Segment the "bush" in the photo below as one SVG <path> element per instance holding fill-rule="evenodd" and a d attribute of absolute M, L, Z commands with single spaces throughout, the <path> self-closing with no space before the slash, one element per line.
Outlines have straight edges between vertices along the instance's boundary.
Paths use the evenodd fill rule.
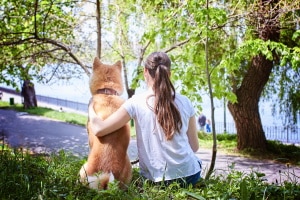
<path fill-rule="evenodd" d="M 223 134 L 217 134 L 217 140 L 220 141 L 236 141 L 237 139 L 237 135 L 235 134 L 229 134 L 225 133 Z"/>
<path fill-rule="evenodd" d="M 288 145 L 282 143 L 278 141 L 268 141 L 267 145 L 267 149 L 269 153 L 273 155 L 273 157 L 278 157 L 275 159 L 281 162 L 291 162 L 291 163 L 300 165 L 300 147 L 296 146 L 292 144 L 288 144 Z"/>

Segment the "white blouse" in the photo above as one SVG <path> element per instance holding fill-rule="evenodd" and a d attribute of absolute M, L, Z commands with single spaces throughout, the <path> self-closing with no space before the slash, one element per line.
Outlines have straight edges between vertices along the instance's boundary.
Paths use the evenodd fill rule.
<path fill-rule="evenodd" d="M 181 114 L 182 122 L 182 127 L 180 133 L 175 133 L 171 140 L 166 140 L 164 132 L 159 124 L 153 111 L 148 106 L 149 105 L 153 107 L 154 100 L 154 96 L 148 99 L 148 105 L 147 104 L 147 97 L 154 93 L 152 91 L 148 91 L 141 94 L 135 95 L 126 101 L 122 106 L 135 121 L 137 144 L 139 159 L 140 172 L 142 176 L 155 182 L 158 182 L 164 180 L 171 180 L 192 175 L 200 171 L 200 167 L 198 161 L 199 160 L 194 153 L 189 144 L 187 134 L 189 119 L 195 115 L 195 110 L 190 100 L 186 96 L 176 93 L 175 98 L 175 102 Z"/>

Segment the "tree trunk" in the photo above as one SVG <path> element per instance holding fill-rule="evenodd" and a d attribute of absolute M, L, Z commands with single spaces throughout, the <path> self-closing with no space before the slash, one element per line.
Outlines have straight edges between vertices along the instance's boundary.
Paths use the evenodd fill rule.
<path fill-rule="evenodd" d="M 241 84 L 239 88 L 234 91 L 237 97 L 237 103 L 228 103 L 228 107 L 234 119 L 237 131 L 237 148 L 241 150 L 249 148 L 254 149 L 266 150 L 267 144 L 261 121 L 259 111 L 259 100 L 262 92 L 269 79 L 273 66 L 274 66 L 273 61 L 267 60 L 264 55 L 259 55 L 254 57 L 253 57 L 250 65 L 246 72 Z M 258 2 L 257 7 L 251 12 L 250 17 L 252 24 L 256 29 L 259 38 L 265 41 L 269 40 L 274 41 L 278 41 L 280 37 L 279 16 L 280 9 L 277 0 L 263 0 Z"/>
<path fill-rule="evenodd" d="M 266 150 L 266 139 L 261 122 L 259 111 L 259 100 L 264 87 L 268 81 L 273 65 L 272 61 L 266 59 L 265 56 L 260 55 L 253 58 L 248 70 L 241 85 L 236 92 L 237 99 L 237 103 L 228 103 L 228 107 L 234 119 L 237 131 L 237 148 L 240 150 L 248 148 L 258 149 L 262 150 Z"/>
<path fill-rule="evenodd" d="M 100 60 L 101 58 L 102 42 L 101 43 L 102 35 L 101 18 L 101 5 L 102 1 L 100 0 L 96 0 L 96 16 L 97 32 L 97 56 Z"/>
<path fill-rule="evenodd" d="M 33 107 L 37 107 L 37 101 L 34 86 L 34 84 L 28 80 L 25 80 L 23 84 L 21 94 L 23 98 L 23 105 L 25 109 L 31 108 Z"/>

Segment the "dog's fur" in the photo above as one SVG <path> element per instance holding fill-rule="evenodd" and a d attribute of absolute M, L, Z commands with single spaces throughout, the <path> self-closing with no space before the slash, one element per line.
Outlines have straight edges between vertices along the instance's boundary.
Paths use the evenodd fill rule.
<path fill-rule="evenodd" d="M 130 139 L 130 128 L 128 124 L 112 133 L 111 133 L 106 136 L 98 138 L 92 133 L 90 128 L 91 124 L 88 121 L 87 126 L 90 150 L 87 162 L 81 167 L 80 174 L 81 182 L 88 183 L 89 187 L 96 189 L 107 189 L 108 183 L 114 180 L 119 181 L 120 188 L 125 189 L 126 185 L 130 183 L 132 176 L 132 168 L 127 152 Z M 122 94 L 123 90 L 121 73 L 122 67 L 121 62 L 119 61 L 112 65 L 104 64 L 96 57 L 93 64 L 93 72 L 90 79 L 90 89 L 92 96 L 90 103 L 94 104 L 94 109 L 97 115 L 101 117 L 104 120 L 121 106 L 124 101 L 119 95 Z M 104 94 L 99 94 L 99 89 L 105 89 L 103 88 L 114 89 L 118 95 Z"/>

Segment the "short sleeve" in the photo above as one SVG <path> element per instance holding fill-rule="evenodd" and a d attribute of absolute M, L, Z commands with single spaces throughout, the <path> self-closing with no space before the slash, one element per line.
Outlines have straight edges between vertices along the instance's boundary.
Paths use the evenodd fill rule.
<path fill-rule="evenodd" d="M 180 94 L 176 94 L 177 98 L 175 99 L 177 100 L 176 103 L 178 107 L 178 109 L 182 112 L 180 113 L 184 113 L 186 117 L 191 118 L 189 117 L 193 117 L 196 113 L 193 105 L 189 98 L 185 96 Z"/>
<path fill-rule="evenodd" d="M 194 116 L 196 113 L 195 109 L 191 101 L 188 99 L 190 110 L 190 117 Z"/>
<path fill-rule="evenodd" d="M 133 103 L 134 99 L 133 101 L 134 96 L 128 99 L 123 103 L 121 107 L 123 107 L 128 113 L 131 118 L 134 118 L 136 114 L 135 111 L 134 105 Z"/>

